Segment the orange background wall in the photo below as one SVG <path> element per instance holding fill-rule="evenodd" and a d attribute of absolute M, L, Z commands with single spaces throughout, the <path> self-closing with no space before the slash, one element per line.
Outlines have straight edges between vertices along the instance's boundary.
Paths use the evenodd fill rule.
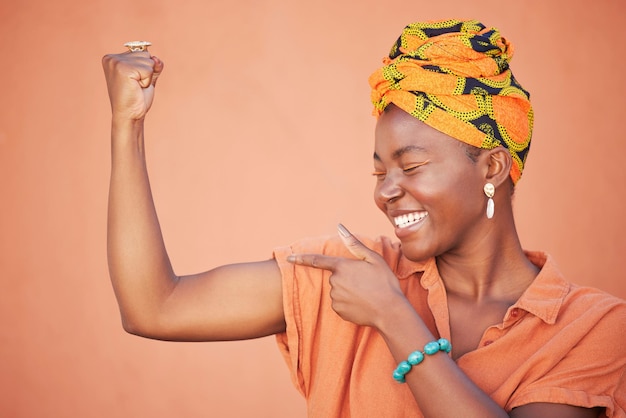
<path fill-rule="evenodd" d="M 172 261 L 179 274 L 199 271 L 221 263 L 268 258 L 273 248 L 305 236 L 333 234 L 339 220 L 355 231 L 369 235 L 393 233 L 371 201 L 372 119 L 367 78 L 409 21 L 455 16 L 477 18 L 498 28 L 517 45 L 513 66 L 516 76 L 531 93 L 536 113 L 536 129 L 527 169 L 515 195 L 518 226 L 525 247 L 552 252 L 569 278 L 626 297 L 623 262 L 626 245 L 624 142 L 626 8 L 620 0 L 573 1 L 384 1 L 194 0 L 171 2 L 160 0 L 25 0 L 2 2 L 0 16 L 0 415 L 8 417 L 302 417 L 304 403 L 294 389 L 272 338 L 236 343 L 171 343 L 146 340 L 124 334 L 108 278 L 105 249 L 106 204 L 109 169 L 109 105 L 99 59 L 107 52 L 121 51 L 123 42 L 142 38 L 154 42 L 151 51 L 167 63 L 147 125 L 148 155 L 155 198 Z"/>

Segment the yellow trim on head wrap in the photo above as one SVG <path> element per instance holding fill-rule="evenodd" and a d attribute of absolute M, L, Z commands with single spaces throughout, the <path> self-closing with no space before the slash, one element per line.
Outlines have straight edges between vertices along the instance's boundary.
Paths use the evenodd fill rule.
<path fill-rule="evenodd" d="M 392 103 L 432 127 L 456 139 L 479 148 L 492 149 L 501 145 L 508 149 L 513 159 L 510 175 L 514 183 L 519 180 L 530 145 L 533 123 L 533 112 L 528 93 L 517 81 L 508 66 L 513 54 L 513 46 L 494 28 L 487 28 L 478 21 L 445 20 L 433 22 L 416 22 L 407 26 L 391 49 L 389 56 L 383 60 L 384 66 L 372 74 L 369 79 L 375 115 L 380 115 L 388 104 Z"/>

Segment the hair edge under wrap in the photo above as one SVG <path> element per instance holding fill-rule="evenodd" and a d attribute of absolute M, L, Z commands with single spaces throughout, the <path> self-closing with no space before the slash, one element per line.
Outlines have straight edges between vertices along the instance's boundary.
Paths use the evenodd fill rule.
<path fill-rule="evenodd" d="M 484 149 L 492 149 L 498 146 L 506 147 L 513 159 L 510 175 L 515 185 L 521 176 L 531 141 L 533 122 L 533 111 L 529 99 L 530 95 L 515 79 L 509 67 L 509 63 L 513 55 L 513 45 L 501 36 L 497 28 L 487 28 L 476 20 L 447 20 L 412 23 L 406 26 L 387 57 L 383 59 L 383 66 L 369 77 L 375 116 L 380 115 L 389 104 L 393 104 L 432 127 L 462 142 Z"/>

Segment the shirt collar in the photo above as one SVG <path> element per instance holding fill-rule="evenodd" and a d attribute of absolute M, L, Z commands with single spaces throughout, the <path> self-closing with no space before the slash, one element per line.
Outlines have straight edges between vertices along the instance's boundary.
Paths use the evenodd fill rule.
<path fill-rule="evenodd" d="M 570 284 L 563 276 L 552 257 L 546 253 L 526 251 L 526 257 L 541 270 L 536 278 L 512 307 L 522 309 L 536 316 L 548 324 L 554 324 L 564 300 L 570 289 Z M 424 273 L 421 278 L 421 284 L 426 290 L 441 280 L 434 258 L 421 262 L 410 261 L 402 255 L 398 262 L 397 275 L 399 279 L 405 279 L 416 273 Z"/>
<path fill-rule="evenodd" d="M 398 263 L 396 271 L 396 275 L 400 280 L 406 279 L 417 273 L 421 273 L 424 272 L 431 261 L 434 261 L 434 258 L 424 261 L 418 262 L 412 261 L 405 257 L 403 253 L 401 253 Z"/>
<path fill-rule="evenodd" d="M 524 310 L 538 317 L 548 324 L 554 324 L 566 296 L 570 290 L 570 283 L 565 279 L 552 257 L 545 253 L 539 252 L 531 252 L 527 251 L 526 255 L 531 262 L 541 270 L 535 279 L 522 295 L 514 306 Z"/>

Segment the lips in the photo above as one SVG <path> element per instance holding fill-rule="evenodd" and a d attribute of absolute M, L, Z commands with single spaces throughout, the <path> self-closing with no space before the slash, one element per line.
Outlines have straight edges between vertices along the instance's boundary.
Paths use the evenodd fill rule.
<path fill-rule="evenodd" d="M 418 212 L 413 212 L 394 217 L 393 216 L 393 221 L 397 228 L 406 228 L 419 222 L 428 216 L 428 212 L 424 211 L 416 211 Z"/>

